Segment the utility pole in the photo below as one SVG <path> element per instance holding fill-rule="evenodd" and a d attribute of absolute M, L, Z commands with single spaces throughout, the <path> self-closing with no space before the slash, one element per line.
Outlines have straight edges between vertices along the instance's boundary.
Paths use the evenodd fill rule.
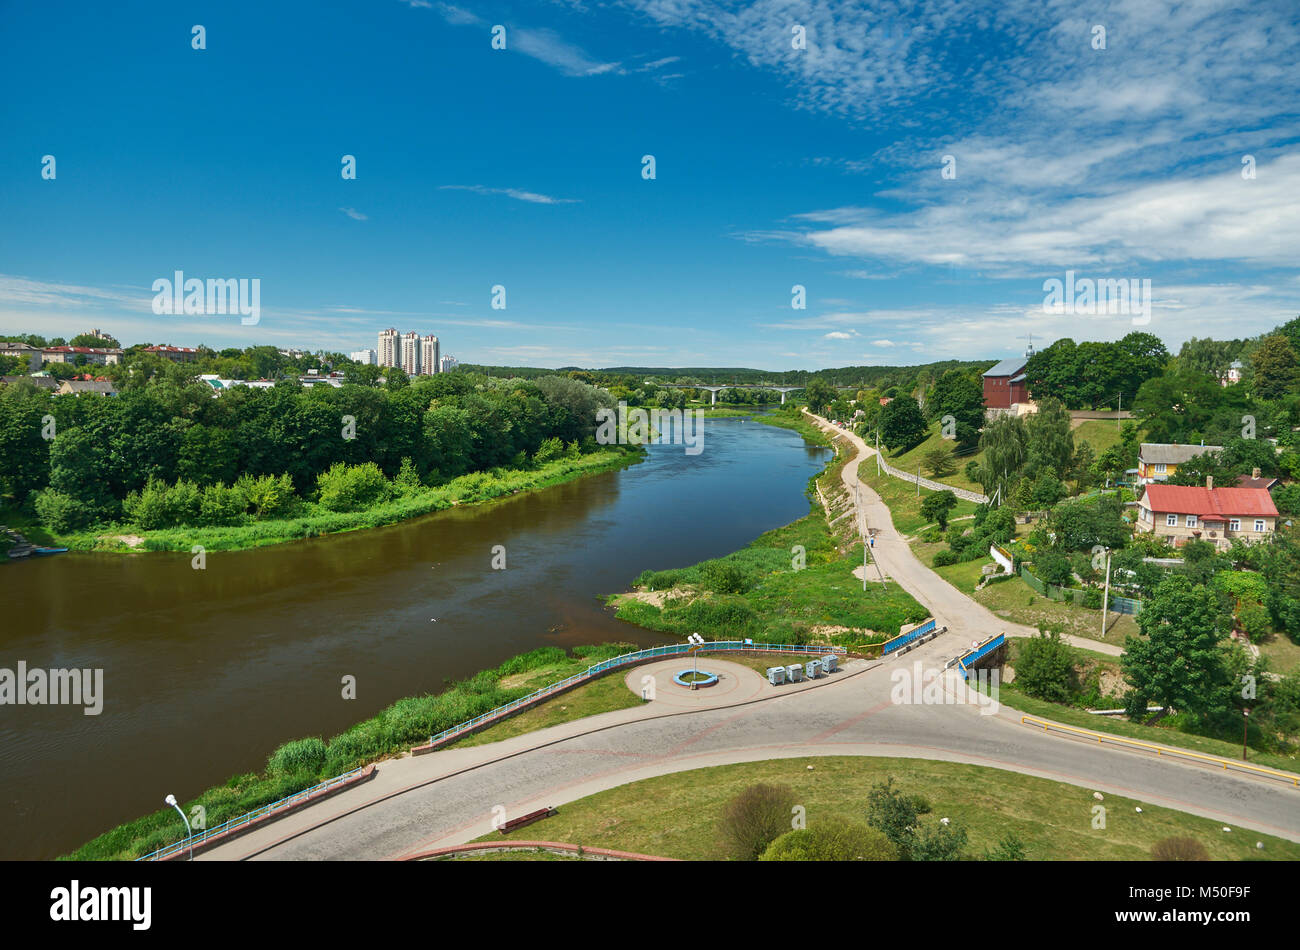
<path fill-rule="evenodd" d="M 1117 412 L 1117 430 L 1122 430 L 1122 392 L 1118 395 Z"/>
<path fill-rule="evenodd" d="M 920 466 L 918 462 L 918 464 L 916 475 L 916 493 L 918 500 L 920 497 L 920 490 L 921 486 L 920 479 L 921 479 L 920 472 Z"/>
<path fill-rule="evenodd" d="M 1106 625 L 1108 605 L 1110 580 L 1110 571 L 1111 553 L 1109 548 L 1106 549 L 1106 569 L 1105 590 L 1103 604 L 1101 623 L 1101 636 L 1104 638 L 1106 631 Z"/>

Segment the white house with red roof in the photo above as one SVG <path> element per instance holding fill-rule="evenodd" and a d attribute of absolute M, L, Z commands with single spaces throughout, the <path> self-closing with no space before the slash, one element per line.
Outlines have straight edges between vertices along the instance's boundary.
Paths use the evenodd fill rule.
<path fill-rule="evenodd" d="M 1138 530 L 1150 532 L 1176 546 L 1192 539 L 1205 540 L 1225 549 L 1236 539 L 1252 542 L 1267 538 L 1275 529 L 1279 513 L 1269 492 L 1265 488 L 1251 487 L 1214 488 L 1212 476 L 1205 487 L 1175 486 L 1159 483 L 1150 483 L 1138 505 Z"/>

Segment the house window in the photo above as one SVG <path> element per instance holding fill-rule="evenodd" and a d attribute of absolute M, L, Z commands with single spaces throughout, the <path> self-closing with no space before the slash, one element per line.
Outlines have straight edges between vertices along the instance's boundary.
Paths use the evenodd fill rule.
<path fill-rule="evenodd" d="M 1234 519 L 1229 519 L 1229 530 L 1234 531 L 1239 531 L 1241 526 L 1240 519 Z"/>
<path fill-rule="evenodd" d="M 1254 523 L 1255 525 L 1254 531 L 1261 532 L 1265 531 L 1265 523 L 1264 519 L 1256 519 Z"/>
<path fill-rule="evenodd" d="M 1186 516 L 1186 527 L 1191 528 L 1195 528 L 1197 525 L 1197 516 L 1190 514 Z"/>
<path fill-rule="evenodd" d="M 1166 463 L 1156 463 L 1154 466 L 1154 470 L 1156 474 L 1165 474 L 1167 470 L 1167 466 Z"/>
<path fill-rule="evenodd" d="M 1177 526 L 1177 515 L 1172 513 L 1167 515 L 1167 520 L 1166 522 L 1167 526 Z"/>

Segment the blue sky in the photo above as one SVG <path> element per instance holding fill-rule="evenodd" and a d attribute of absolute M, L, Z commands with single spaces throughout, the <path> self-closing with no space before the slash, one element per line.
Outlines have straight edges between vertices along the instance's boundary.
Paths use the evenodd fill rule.
<path fill-rule="evenodd" d="M 527 365 L 742 365 L 775 369 L 1002 357 L 1059 337 L 1114 340 L 1135 328 L 1128 317 L 1045 314 L 1043 280 L 1079 276 L 1152 280 L 1151 331 L 1174 349 L 1189 337 L 1253 335 L 1300 313 L 1300 81 L 1300 8 L 1290 0 L 1255 3 L 1053 2 L 725 3 L 685 0 L 445 4 L 435 0 L 263 3 L 0 4 L 0 331 L 69 336 L 98 325 L 125 342 L 370 349 L 382 327 L 431 332 L 462 362 Z M 155 316 L 151 282 L 179 270 L 194 278 L 260 278 L 262 321 L 243 327 L 237 316 Z M 357 180 L 341 178 L 342 155 L 356 156 Z M 206 27 L 206 50 L 191 49 L 192 25 Z M 807 287 L 807 309 L 791 308 L 793 285 Z M 643 180 L 641 157 L 655 155 L 657 178 Z M 506 287 L 506 310 L 489 306 L 495 284 Z M 506 50 L 490 48 L 495 24 L 505 26 Z M 42 156 L 55 156 L 57 178 L 42 179 Z M 804 27 L 807 48 L 794 49 L 792 26 Z M 1255 178 L 1242 178 L 1244 155 L 1254 156 Z M 940 175 L 946 154 L 955 160 L 955 179 Z"/>

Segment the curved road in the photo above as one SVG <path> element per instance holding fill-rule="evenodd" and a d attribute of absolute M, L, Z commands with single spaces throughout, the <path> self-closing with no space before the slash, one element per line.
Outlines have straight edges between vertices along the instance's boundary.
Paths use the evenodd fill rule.
<path fill-rule="evenodd" d="M 925 758 L 989 766 L 1059 781 L 1078 799 L 1080 829 L 1090 829 L 1093 790 L 1198 814 L 1234 828 L 1252 829 L 1300 842 L 1300 790 L 1283 782 L 1049 733 L 1020 724 L 1019 712 L 956 702 L 960 681 L 949 679 L 942 703 L 905 696 L 898 681 L 938 669 L 973 640 L 1002 631 L 1026 636 L 958 592 L 918 562 L 896 531 L 880 498 L 863 484 L 864 515 L 877 531 L 874 553 L 887 573 L 928 606 L 949 632 L 903 656 L 883 661 L 852 661 L 840 672 L 813 683 L 771 687 L 746 668 L 714 658 L 707 663 L 724 674 L 716 691 L 685 692 L 671 685 L 671 673 L 683 665 L 680 659 L 632 669 L 624 678 L 638 694 L 645 675 L 659 685 L 657 699 L 642 706 L 595 716 L 495 743 L 382 762 L 373 780 L 197 856 L 202 859 L 376 859 L 405 857 L 433 847 L 465 843 L 491 831 L 494 813 L 514 817 L 545 806 L 558 806 L 608 788 L 656 775 L 714 765 L 777 758 L 845 754 Z M 869 453 L 862 441 L 852 436 L 860 454 L 845 467 L 845 478 L 856 482 L 856 463 Z M 1084 640 L 1079 645 L 1108 652 L 1108 645 Z"/>

